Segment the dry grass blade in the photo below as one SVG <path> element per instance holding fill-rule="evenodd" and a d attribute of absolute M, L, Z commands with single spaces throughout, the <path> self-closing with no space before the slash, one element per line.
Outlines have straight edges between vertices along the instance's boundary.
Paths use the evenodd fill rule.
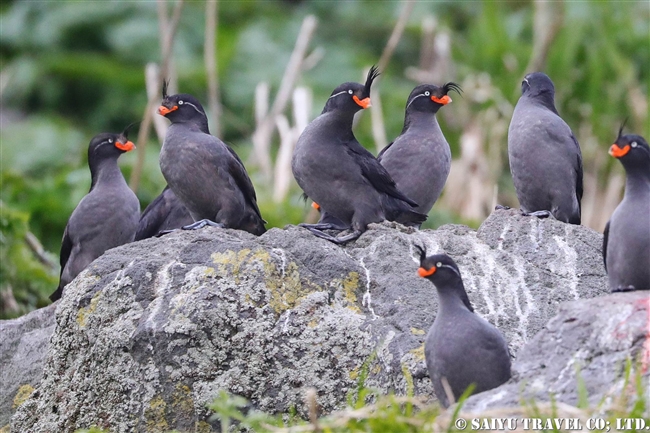
<path fill-rule="evenodd" d="M 276 123 L 276 116 L 284 111 L 290 99 L 296 82 L 301 71 L 308 47 L 317 25 L 317 21 L 316 17 L 312 15 L 308 15 L 304 19 L 297 37 L 296 42 L 283 76 L 278 92 L 272 105 L 269 111 L 258 123 L 255 131 L 252 136 L 253 146 L 253 155 L 254 161 L 260 168 L 265 177 L 270 181 L 272 173 L 272 167 L 270 152 L 271 139 Z M 256 108 L 256 113 L 260 111 Z"/>
<path fill-rule="evenodd" d="M 211 130 L 214 135 L 221 136 L 221 108 L 218 78 L 217 60 L 216 53 L 218 18 L 218 0 L 211 0 L 206 2 L 206 24 L 205 33 L 204 56 L 206 70 L 208 89 L 208 106 L 211 119 Z"/>
<path fill-rule="evenodd" d="M 158 5 L 159 22 L 160 36 L 159 34 L 162 56 L 162 62 L 158 79 L 157 78 L 155 86 L 159 87 L 162 79 L 170 75 L 169 71 L 171 59 L 173 43 L 180 19 L 182 9 L 184 4 L 183 0 L 178 0 L 173 10 L 171 19 L 167 21 L 166 12 L 166 1 L 159 0 Z M 148 140 L 151 124 L 155 114 L 155 108 L 159 96 L 156 91 L 155 93 L 148 94 L 148 100 L 143 117 L 137 141 L 137 159 L 129 180 L 129 186 L 136 193 L 139 186 L 141 174 L 144 164 L 146 144 Z M 171 88 L 170 92 L 176 91 L 175 81 L 172 79 L 170 86 Z M 153 85 L 151 77 L 148 85 Z M 145 70 L 145 79 L 147 79 L 146 68 Z"/>

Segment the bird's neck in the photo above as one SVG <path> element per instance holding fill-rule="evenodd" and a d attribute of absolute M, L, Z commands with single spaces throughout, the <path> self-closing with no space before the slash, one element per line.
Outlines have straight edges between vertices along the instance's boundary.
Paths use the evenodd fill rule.
<path fill-rule="evenodd" d="M 647 170 L 647 168 L 635 168 L 628 168 L 627 171 L 626 178 L 625 195 L 628 196 L 628 195 L 647 194 L 650 190 L 650 171 Z"/>
<path fill-rule="evenodd" d="M 328 128 L 330 134 L 332 134 L 343 140 L 348 140 L 354 138 L 352 130 L 353 125 L 354 113 L 351 113 L 337 110 L 328 112 L 321 114 L 324 127 Z"/>
<path fill-rule="evenodd" d="M 463 283 L 462 282 L 455 283 L 443 289 L 438 289 L 439 301 L 440 299 L 438 313 L 443 315 L 450 314 L 456 311 L 463 310 L 473 312 L 473 308 L 469 302 Z"/>
<path fill-rule="evenodd" d="M 125 182 L 121 171 L 117 163 L 118 155 L 113 158 L 109 158 L 90 165 L 91 175 L 92 181 L 90 190 L 101 184 L 119 181 Z"/>
<path fill-rule="evenodd" d="M 405 116 L 404 126 L 402 132 L 403 135 L 410 127 L 420 125 L 427 127 L 438 128 L 439 130 L 439 127 L 436 116 L 436 112 L 432 112 L 412 111 L 407 110 Z"/>
<path fill-rule="evenodd" d="M 207 119 L 208 118 L 202 117 L 199 118 L 195 118 L 187 120 L 174 120 L 173 124 L 183 125 L 192 129 L 203 132 L 210 135 Z"/>
<path fill-rule="evenodd" d="M 559 114 L 554 104 L 554 96 L 547 92 L 543 92 L 545 93 L 540 93 L 533 96 L 528 96 L 529 101 L 535 104 L 540 105 L 548 109 L 554 113 L 559 116 Z"/>

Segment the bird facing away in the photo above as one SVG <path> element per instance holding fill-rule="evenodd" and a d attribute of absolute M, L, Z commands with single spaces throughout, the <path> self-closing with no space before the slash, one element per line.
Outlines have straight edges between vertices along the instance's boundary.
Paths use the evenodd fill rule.
<path fill-rule="evenodd" d="M 200 228 L 207 224 L 216 226 L 243 230 L 256 235 L 262 235 L 266 230 L 256 200 L 256 194 L 252 183 L 241 160 L 233 150 L 219 139 L 209 134 L 206 114 L 202 106 L 196 98 L 187 94 L 166 95 L 166 85 L 163 85 L 163 101 L 157 112 L 171 121 L 171 125 L 167 131 L 159 157 L 161 170 L 170 188 L 187 209 L 196 223 L 182 228 L 189 229 Z"/>
<path fill-rule="evenodd" d="M 605 228 L 603 250 L 604 260 L 611 292 L 634 290 L 650 290 L 650 147 L 643 137 L 636 135 L 621 135 L 622 127 L 616 140 L 609 150 L 610 155 L 620 160 L 626 172 L 626 182 L 624 198 L 615 210 Z"/>
<path fill-rule="evenodd" d="M 140 204 L 136 196 L 128 186 L 117 163 L 119 156 L 135 148 L 134 144 L 127 138 L 128 128 L 120 134 L 104 133 L 96 135 L 90 142 L 88 150 L 88 162 L 92 178 L 90 191 L 79 203 L 70 216 L 63 235 L 60 256 L 61 272 L 59 286 L 50 298 L 53 302 L 61 298 L 65 286 L 69 283 L 94 260 L 107 250 L 133 241 L 136 231 L 140 214 Z"/>
<path fill-rule="evenodd" d="M 192 224 L 194 221 L 187 209 L 167 185 L 159 196 L 150 203 L 141 215 L 134 241 L 150 238 L 154 236 L 158 236 L 167 232 Z"/>
<path fill-rule="evenodd" d="M 302 224 L 317 236 L 339 244 L 358 238 L 366 229 L 369 223 L 381 222 L 386 219 L 402 223 L 419 224 L 427 218 L 413 209 L 417 204 L 399 191 L 389 174 L 376 158 L 359 143 L 352 132 L 352 124 L 355 113 L 370 106 L 370 91 L 373 80 L 378 76 L 377 68 L 372 67 L 368 73 L 365 85 L 348 82 L 337 87 L 327 101 L 322 113 L 307 126 L 298 140 L 292 160 L 292 169 L 295 179 L 306 195 L 320 205 L 321 209 L 352 229 L 353 233 L 340 237 L 334 237 L 321 231 L 326 229 L 341 230 L 338 226 L 330 223 Z"/>
<path fill-rule="evenodd" d="M 575 224 L 581 224 L 581 200 L 583 193 L 583 177 L 582 158 L 579 145 L 570 128 L 559 115 L 554 104 L 554 85 L 548 76 L 539 71 L 525 76 L 522 85 L 522 94 L 514 110 L 508 133 L 508 149 L 510 168 L 517 196 L 523 214 L 544 217 L 552 216 L 559 221 Z"/>
<path fill-rule="evenodd" d="M 448 92 L 454 90 L 460 93 L 461 89 L 457 84 L 450 82 L 440 86 L 427 84 L 418 86 L 412 91 L 407 100 L 403 130 L 397 138 L 380 152 L 378 159 L 394 180 L 398 189 L 419 205 L 414 209 L 423 214 L 428 214 L 441 193 L 450 171 L 451 163 L 451 151 L 436 119 L 436 114 L 441 107 L 451 102 Z"/>
<path fill-rule="evenodd" d="M 464 287 L 459 268 L 449 256 L 443 254 L 426 257 L 426 254 L 420 247 L 420 262 L 419 275 L 431 281 L 437 289 L 439 300 L 439 308 L 433 324 L 426 337 L 425 346 L 425 358 L 436 396 L 443 406 L 447 407 L 451 404 L 443 383 L 445 379 L 456 402 L 471 384 L 476 385 L 472 393 L 479 393 L 496 387 L 509 380 L 511 373 L 511 362 L 507 344 L 501 332 L 487 321 L 475 314 Z"/>

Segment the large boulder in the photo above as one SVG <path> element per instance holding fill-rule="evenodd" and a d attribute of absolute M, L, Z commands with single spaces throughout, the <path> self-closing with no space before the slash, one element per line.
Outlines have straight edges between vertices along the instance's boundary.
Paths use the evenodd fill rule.
<path fill-rule="evenodd" d="M 558 313 L 520 352 L 512 368 L 513 374 L 511 381 L 497 388 L 471 397 L 463 407 L 466 411 L 480 412 L 494 408 L 520 407 L 522 400 L 539 402 L 552 400 L 572 405 L 578 404 L 580 396 L 578 390 L 584 387 L 585 395 L 592 408 L 605 403 L 604 409 L 613 405 L 619 405 L 622 399 L 632 404 L 638 397 L 636 383 L 638 373 L 644 384 L 645 400 L 650 402 L 650 307 L 650 291 L 638 291 L 626 293 L 616 293 L 589 300 L 574 301 L 561 305 Z"/>
<path fill-rule="evenodd" d="M 12 415 L 17 406 L 24 401 L 39 384 L 43 373 L 43 366 L 49 342 L 55 327 L 54 316 L 56 305 L 49 306 L 32 312 L 16 319 L 0 321 L 0 431 L 9 424 Z"/>
<path fill-rule="evenodd" d="M 429 254 L 444 251 L 457 260 L 476 311 L 503 331 L 514 354 L 548 322 L 563 301 L 599 296 L 608 290 L 601 258 L 601 235 L 587 228 L 518 215 L 518 211 L 496 211 L 476 232 L 464 226 L 448 225 L 436 230 L 417 231 L 389 223 L 373 225 L 360 239 L 341 248 L 298 228 L 272 229 L 259 238 L 240 231 L 207 228 L 192 232 L 178 232 L 109 250 L 69 285 L 57 311 L 57 328 L 53 336 L 41 385 L 17 411 L 12 420 L 12 432 L 68 432 L 95 424 L 118 432 L 179 430 L 185 432 L 214 431 L 205 406 L 221 389 L 246 397 L 260 410 L 283 413 L 292 407 L 301 408 L 305 387 L 316 388 L 321 409 L 326 413 L 342 405 L 367 367 L 366 385 L 402 394 L 412 385 L 416 394 L 433 395 L 424 363 L 423 342 L 437 311 L 437 298 L 433 284 L 417 276 L 418 254 L 412 244 L 425 245 Z"/>

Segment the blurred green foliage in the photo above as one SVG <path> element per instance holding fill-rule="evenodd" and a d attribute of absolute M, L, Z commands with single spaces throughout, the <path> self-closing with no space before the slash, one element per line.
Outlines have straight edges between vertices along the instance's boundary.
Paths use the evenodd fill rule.
<path fill-rule="evenodd" d="M 2 95 L 0 121 L 0 179 L 5 207 L 29 216 L 29 228 L 49 251 L 58 252 L 66 219 L 89 188 L 90 177 L 86 162 L 87 143 L 98 132 L 120 131 L 129 123 L 140 120 L 146 104 L 144 68 L 148 62 L 161 62 L 157 2 L 45 2 L 5 1 L 0 7 L 0 82 Z M 218 70 L 223 107 L 223 137 L 247 161 L 254 124 L 254 89 L 261 80 L 270 83 L 272 96 L 278 88 L 303 18 L 313 13 L 320 22 L 310 46 L 324 48 L 322 60 L 302 74 L 298 84 L 313 89 L 312 117 L 318 114 L 332 89 L 344 81 L 363 79 L 362 69 L 378 61 L 404 3 L 360 0 L 346 2 L 259 0 L 243 2 L 220 2 L 217 47 Z M 585 158 L 585 169 L 597 176 L 600 186 L 606 183 L 609 172 L 621 169 L 611 161 L 599 162 L 622 120 L 630 116 L 629 129 L 648 137 L 650 129 L 647 113 L 647 98 L 650 81 L 650 5 L 646 2 L 608 2 L 586 1 L 564 3 L 564 23 L 549 51 L 545 69 L 556 84 L 558 110 L 577 133 Z M 438 28 L 451 33 L 451 75 L 444 80 L 462 83 L 470 77 L 485 77 L 507 102 L 514 105 L 534 45 L 534 4 L 530 1 L 512 2 L 417 2 L 394 56 L 379 80 L 387 136 L 391 139 L 401 132 L 405 99 L 416 84 L 404 75 L 406 67 L 419 65 L 422 17 L 435 16 Z M 185 2 L 174 44 L 173 59 L 181 90 L 207 102 L 207 85 L 203 55 L 205 2 Z M 268 182 L 250 167 L 263 215 L 271 227 L 299 223 L 309 209 L 295 186 L 285 203 L 274 204 Z M 500 103 L 494 96 L 480 100 L 466 93 L 459 103 L 446 108 L 439 119 L 456 158 L 460 154 L 459 140 L 465 126 L 473 116 Z M 138 194 L 144 208 L 165 186 L 156 158 L 161 144 L 151 138 Z M 503 172 L 499 172 L 500 195 L 512 196 L 505 141 L 500 148 Z M 425 228 L 462 220 L 452 210 L 435 207 Z M 356 131 L 359 140 L 374 151 L 368 114 L 361 118 Z M 128 180 L 137 156 L 127 153 L 119 161 Z M 645 114 L 635 111 L 635 90 L 646 100 Z M 20 278 L 13 258 L 5 267 L 15 269 L 4 278 Z M 25 286 L 2 280 L 19 292 Z M 26 293 L 15 293 L 16 299 L 27 299 Z"/>
<path fill-rule="evenodd" d="M 0 318 L 17 317 L 33 309 L 47 305 L 48 301 L 47 295 L 57 283 L 57 276 L 51 267 L 39 262 L 24 241 L 28 231 L 28 214 L 9 208 L 0 200 Z"/>

